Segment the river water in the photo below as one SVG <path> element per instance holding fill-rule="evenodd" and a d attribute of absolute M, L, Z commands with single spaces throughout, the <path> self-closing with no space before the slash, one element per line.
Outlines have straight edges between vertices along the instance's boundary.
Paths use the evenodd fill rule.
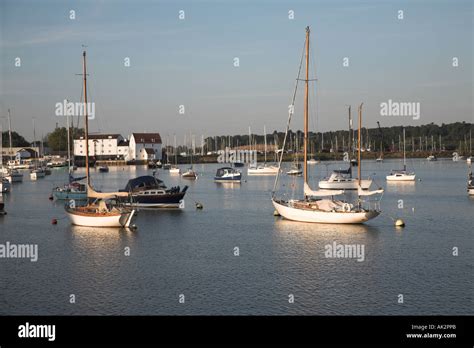
<path fill-rule="evenodd" d="M 308 315 L 473 314 L 473 222 L 474 200 L 466 195 L 467 168 L 465 162 L 408 160 L 409 170 L 414 170 L 420 180 L 413 183 L 387 185 L 385 177 L 391 169 L 401 167 L 398 160 L 380 162 L 364 161 L 363 175 L 374 175 L 375 185 L 386 188 L 381 204 L 383 214 L 363 225 L 326 225 L 291 222 L 274 216 L 270 198 L 274 177 L 245 177 L 240 185 L 223 185 L 212 182 L 218 164 L 195 165 L 201 177 L 192 183 L 158 169 L 158 176 L 169 186 L 189 184 L 184 211 L 140 211 L 136 220 L 137 230 L 75 227 L 69 224 L 61 203 L 48 201 L 51 188 L 66 181 L 66 169 L 54 169 L 52 175 L 32 183 L 25 172 L 24 182 L 13 185 L 12 192 L 3 196 L 8 214 L 0 218 L 0 242 L 38 244 L 38 260 L 0 258 L 0 315 L 173 315 L 191 314 L 230 315 Z M 128 179 L 153 172 L 144 166 L 110 167 L 110 173 L 93 172 L 93 184 L 97 189 L 112 190 L 124 187 Z M 327 244 L 364 245 L 364 258 L 328 258 L 325 253 Z M 341 162 L 330 162 L 310 167 L 313 185 L 330 170 L 347 167 Z M 282 176 L 284 188 L 300 187 L 302 179 Z M 404 218 L 406 228 L 394 227 L 394 218 Z M 204 210 L 195 210 L 194 201 L 204 204 Z M 57 225 L 50 224 L 53 218 L 59 219 Z"/>

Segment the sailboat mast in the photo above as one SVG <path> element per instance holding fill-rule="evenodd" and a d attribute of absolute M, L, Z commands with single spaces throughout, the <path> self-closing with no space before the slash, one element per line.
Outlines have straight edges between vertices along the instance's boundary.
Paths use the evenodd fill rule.
<path fill-rule="evenodd" d="M 348 106 L 348 110 L 349 124 L 349 140 L 348 149 L 349 157 L 351 154 L 351 149 L 352 147 L 351 140 L 352 142 L 351 137 L 352 124 L 351 111 L 351 106 Z"/>
<path fill-rule="evenodd" d="M 68 172 L 69 174 L 71 173 L 71 169 L 70 162 L 71 164 L 70 153 L 70 131 L 69 120 L 69 116 L 68 114 L 66 119 L 67 123 L 67 146 L 68 166 Z"/>
<path fill-rule="evenodd" d="M 36 145 L 36 141 L 35 124 L 35 119 L 34 116 L 32 120 L 33 122 L 33 132 L 34 140 L 33 147 L 37 146 Z M 36 158 L 37 160 L 37 154 L 39 155 L 39 148 L 37 153 L 36 150 L 35 153 L 35 168 L 37 168 L 37 163 Z"/>
<path fill-rule="evenodd" d="M 359 115 L 358 126 L 358 181 L 360 187 L 361 185 L 361 126 L 362 112 L 362 108 L 363 104 L 362 102 L 359 106 L 359 110 L 358 111 Z"/>
<path fill-rule="evenodd" d="M 304 116 L 304 159 L 303 157 L 304 165 L 304 181 L 306 184 L 308 180 L 307 167 L 307 162 L 308 140 L 308 91 L 309 69 L 309 46 L 310 30 L 309 25 L 306 29 L 306 76 L 305 83 Z"/>
<path fill-rule="evenodd" d="M 266 128 L 264 124 L 264 153 L 265 165 L 267 161 L 267 143 L 266 132 Z"/>
<path fill-rule="evenodd" d="M 404 171 L 406 171 L 406 159 L 405 144 L 405 128 L 403 128 L 403 148 L 404 164 Z"/>
<path fill-rule="evenodd" d="M 8 109 L 8 114 L 9 132 L 9 158 L 12 159 L 12 141 L 11 120 L 10 109 Z"/>
<path fill-rule="evenodd" d="M 86 51 L 83 51 L 83 78 L 84 100 L 85 122 L 85 139 L 86 161 L 85 166 L 86 164 L 86 171 L 87 181 L 88 187 L 90 184 L 90 175 L 89 162 L 89 158 L 88 125 L 88 115 L 87 100 L 87 96 L 86 65 Z"/>
<path fill-rule="evenodd" d="M 177 147 L 176 138 L 176 134 L 174 134 L 174 149 L 175 161 L 175 165 L 177 165 L 177 150 L 178 152 Z"/>

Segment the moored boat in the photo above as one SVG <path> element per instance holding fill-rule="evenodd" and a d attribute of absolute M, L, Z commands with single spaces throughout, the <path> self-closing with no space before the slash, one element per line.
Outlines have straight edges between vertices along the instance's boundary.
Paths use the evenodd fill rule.
<path fill-rule="evenodd" d="M 30 179 L 32 180 L 36 180 L 40 178 L 44 178 L 46 174 L 43 168 L 36 168 L 38 169 L 33 169 L 30 173 Z"/>
<path fill-rule="evenodd" d="M 148 208 L 178 208 L 182 209 L 185 207 L 184 196 L 189 186 L 185 186 L 182 190 L 179 186 L 169 188 L 160 180 L 152 176 L 142 176 L 129 180 L 125 188 L 120 191 L 129 193 L 131 199 L 121 199 L 125 205 L 131 205 L 135 207 Z"/>
<path fill-rule="evenodd" d="M 223 167 L 218 169 L 214 178 L 215 183 L 216 182 L 231 182 L 240 183 L 242 175 L 241 172 L 233 168 L 229 167 Z"/>
<path fill-rule="evenodd" d="M 5 193 L 10 192 L 11 188 L 11 186 L 10 181 L 3 177 L 0 177 L 0 193 Z"/>
<path fill-rule="evenodd" d="M 89 154 L 88 119 L 88 108 L 85 108 L 85 113 L 84 117 L 85 123 L 85 157 L 87 185 L 87 193 L 88 203 L 82 206 L 78 206 L 73 199 L 65 205 L 65 211 L 72 224 L 81 226 L 96 227 L 129 227 L 135 214 L 135 210 L 129 207 L 125 207 L 117 200 L 129 198 L 128 192 L 96 192 L 92 187 L 90 183 Z M 83 55 L 83 88 L 84 104 L 87 105 L 86 60 L 86 53 L 84 50 Z"/>
<path fill-rule="evenodd" d="M 182 174 L 182 178 L 186 179 L 190 179 L 193 180 L 197 179 L 198 175 L 199 174 L 195 171 L 194 171 L 192 167 L 191 167 Z"/>
<path fill-rule="evenodd" d="M 278 184 L 279 175 L 276 177 L 272 194 L 272 202 L 277 214 L 286 219 L 301 222 L 340 224 L 351 224 L 362 223 L 374 218 L 381 213 L 375 202 L 375 208 L 370 207 L 370 202 L 364 202 L 363 197 L 378 194 L 383 192 L 383 190 L 369 191 L 364 191 L 360 188 L 361 172 L 360 154 L 361 142 L 360 136 L 361 124 L 362 103 L 359 107 L 358 172 L 359 185 L 358 190 L 358 199 L 355 204 L 342 200 L 333 198 L 336 196 L 343 195 L 344 191 L 319 190 L 313 191 L 308 182 L 308 169 L 307 165 L 308 145 L 308 129 L 309 113 L 308 102 L 309 92 L 308 88 L 309 78 L 309 42 L 310 30 L 307 26 L 306 31 L 305 51 L 306 53 L 306 67 L 304 116 L 304 163 L 303 174 L 304 178 L 303 199 L 277 199 L 275 191 Z M 285 145 L 291 119 L 291 114 L 290 114 L 283 143 Z M 279 162 L 280 167 L 283 159 L 283 150 Z M 298 72 L 297 81 L 301 80 Z M 296 91 L 293 98 L 292 106 L 296 95 Z"/>
<path fill-rule="evenodd" d="M 405 141 L 405 128 L 403 128 L 403 169 L 401 170 L 392 170 L 391 172 L 386 178 L 387 181 L 414 181 L 416 176 L 414 172 L 408 172 L 406 169 L 406 162 Z"/>

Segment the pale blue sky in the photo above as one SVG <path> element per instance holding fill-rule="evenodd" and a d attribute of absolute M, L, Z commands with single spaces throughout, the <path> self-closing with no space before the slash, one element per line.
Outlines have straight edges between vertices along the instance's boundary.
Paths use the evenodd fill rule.
<path fill-rule="evenodd" d="M 81 64 L 82 43 L 87 45 L 91 101 L 96 103 L 97 118 L 92 122 L 91 131 L 117 132 L 127 136 L 132 131 L 159 131 L 163 136 L 176 133 L 181 141 L 185 133 L 192 132 L 197 135 L 246 134 L 250 125 L 255 132 L 262 133 L 264 123 L 269 131 L 284 129 L 307 24 L 311 27 L 313 61 L 318 79 L 312 105 L 316 114 L 318 130 L 346 129 L 346 105 L 365 102 L 364 125 L 375 128 L 377 119 L 383 126 L 449 122 L 461 120 L 473 122 L 473 6 L 470 0 L 396 1 L 387 0 L 359 1 L 355 0 L 297 1 L 64 1 L 1 0 L 0 5 L 0 46 L 1 87 L 0 116 L 5 116 L 7 108 L 12 108 L 14 129 L 32 138 L 32 117 L 36 117 L 37 135 L 46 134 L 58 122 L 64 126 L 64 120 L 54 116 L 54 104 L 65 99 L 78 101 L 81 95 Z M 388 100 L 421 102 L 421 118 L 417 121 L 406 118 L 379 117 L 380 103 Z M 295 128 L 302 128 L 300 95 L 297 102 Z M 131 68 L 123 67 L 124 57 L 131 57 Z M 186 106 L 185 116 L 177 114 L 180 103 Z M 14 67 L 14 57 L 21 57 L 22 67 Z M 452 57 L 458 57 L 460 66 L 452 68 Z M 76 10 L 76 20 L 69 20 L 69 10 Z M 240 58 L 240 68 L 233 67 L 233 57 Z M 178 12 L 185 10 L 186 20 L 178 20 Z M 288 10 L 295 11 L 295 20 L 288 20 Z M 404 20 L 397 19 L 397 10 L 404 10 Z M 349 67 L 342 67 L 343 57 L 349 57 Z"/>

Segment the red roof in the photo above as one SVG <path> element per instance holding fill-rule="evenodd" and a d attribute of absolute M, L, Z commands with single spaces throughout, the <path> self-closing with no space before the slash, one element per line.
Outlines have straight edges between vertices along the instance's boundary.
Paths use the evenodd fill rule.
<path fill-rule="evenodd" d="M 131 133 L 135 140 L 135 143 L 157 143 L 161 144 L 162 142 L 161 137 L 159 133 Z"/>

